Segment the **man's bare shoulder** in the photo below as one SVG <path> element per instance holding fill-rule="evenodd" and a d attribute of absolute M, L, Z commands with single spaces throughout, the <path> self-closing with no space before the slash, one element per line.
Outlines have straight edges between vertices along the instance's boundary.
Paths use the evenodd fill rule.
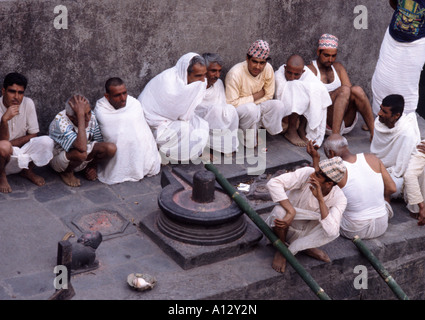
<path fill-rule="evenodd" d="M 364 153 L 364 156 L 367 162 L 372 169 L 377 172 L 381 172 L 381 160 L 375 155 L 371 153 Z"/>
<path fill-rule="evenodd" d="M 342 71 L 346 71 L 346 70 L 342 63 L 338 62 L 334 62 L 333 65 L 336 71 L 338 72 Z"/>

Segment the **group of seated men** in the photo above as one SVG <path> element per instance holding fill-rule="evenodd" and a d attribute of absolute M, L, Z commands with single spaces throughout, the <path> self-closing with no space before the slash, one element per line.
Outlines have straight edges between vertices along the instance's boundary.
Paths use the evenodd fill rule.
<path fill-rule="evenodd" d="M 208 53 L 203 54 L 187 53 L 178 60 L 176 65 L 162 72 L 149 81 L 137 99 L 128 95 L 124 81 L 118 77 L 106 80 L 104 96 L 97 101 L 93 110 L 87 98 L 78 94 L 71 96 L 50 124 L 48 136 L 38 136 L 39 129 L 34 102 L 24 95 L 28 80 L 20 73 L 9 73 L 4 80 L 0 105 L 0 193 L 12 192 L 6 176 L 18 172 L 40 187 L 46 182 L 33 172 L 33 167 L 50 164 L 66 184 L 76 188 L 82 183 L 73 173 L 82 171 L 88 180 L 98 179 L 107 184 L 136 181 L 159 173 L 163 159 L 183 161 L 196 159 L 211 149 L 227 155 L 237 151 L 240 144 L 252 149 L 260 144 L 258 130 L 263 127 L 271 135 L 283 134 L 290 143 L 305 148 L 312 157 L 314 165 L 271 179 L 268 185 L 273 201 L 278 203 L 266 221 L 294 253 L 303 250 L 320 260 L 329 261 L 327 254 L 316 248 L 333 240 L 340 234 L 349 238 L 359 235 L 364 238 L 374 238 L 384 233 L 393 214 L 390 204 L 391 197 L 403 196 L 422 226 L 425 222 L 424 186 L 425 142 L 420 144 L 420 134 L 415 113 L 404 114 L 404 98 L 396 94 L 385 97 L 375 121 L 368 97 L 360 86 L 352 86 L 344 66 L 336 61 L 339 40 L 333 35 L 325 34 L 319 39 L 316 59 L 307 66 L 301 56 L 294 54 L 275 72 L 270 63 L 270 48 L 265 40 L 257 40 L 249 48 L 245 59 L 228 70 L 224 84 L 220 77 L 224 63 L 218 54 Z M 359 114 L 364 118 L 363 130 L 370 131 L 371 153 L 352 154 L 344 137 L 357 123 Z M 277 252 L 272 264 L 275 271 L 284 272 L 286 260 Z M 320 161 L 318 150 L 323 143 L 327 159 Z"/>

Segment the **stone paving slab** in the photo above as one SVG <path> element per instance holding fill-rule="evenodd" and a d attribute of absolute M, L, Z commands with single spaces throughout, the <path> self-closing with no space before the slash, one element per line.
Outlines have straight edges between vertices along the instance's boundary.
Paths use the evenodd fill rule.
<path fill-rule="evenodd" d="M 139 222 L 158 210 L 157 197 L 161 190 L 160 175 L 145 178 L 138 182 L 131 182 L 110 186 L 83 180 L 81 188 L 69 188 L 50 168 L 38 168 L 38 172 L 46 178 L 46 186 L 37 187 L 18 175 L 11 176 L 9 180 L 14 191 L 10 194 L 0 194 L 0 288 L 0 300 L 46 300 L 55 292 L 53 284 L 58 243 L 67 232 L 72 231 L 66 222 L 80 214 L 104 210 L 118 211 L 128 221 L 131 232 L 103 241 L 96 252 L 100 267 L 90 272 L 73 276 L 71 280 L 76 293 L 73 300 L 132 300 L 257 299 L 264 300 L 287 299 L 318 299 L 290 265 L 284 274 L 278 274 L 270 267 L 275 250 L 264 237 L 256 247 L 241 255 L 194 268 L 185 270 L 157 245 L 139 226 Z M 395 299 L 391 291 L 350 240 L 341 237 L 323 247 L 333 259 L 331 263 L 320 262 L 300 253 L 296 256 L 298 260 L 333 299 Z M 425 253 L 423 246 L 425 231 L 408 214 L 403 202 L 394 202 L 393 206 L 395 214 L 386 233 L 381 238 L 365 241 L 371 250 L 378 256 L 411 298 L 423 299 L 425 295 Z M 291 162 L 310 160 L 304 149 L 290 145 L 282 135 L 272 137 L 267 135 L 267 152 L 265 156 L 268 168 L 281 166 Z M 152 291 L 136 292 L 130 289 L 126 283 L 127 275 L 134 272 L 147 273 L 157 277 L 157 285 Z M 353 152 L 369 152 L 368 133 L 360 130 L 361 120 L 354 131 L 346 136 Z M 217 164 L 219 171 L 235 184 L 239 175 L 246 179 L 248 163 L 238 165 L 233 157 L 233 164 Z M 353 287 L 354 277 L 353 268 L 360 263 L 367 266 L 370 278 L 368 290 L 358 290 Z M 197 170 L 199 165 L 181 165 L 190 172 Z M 422 118 L 420 124 L 422 135 L 425 125 Z"/>

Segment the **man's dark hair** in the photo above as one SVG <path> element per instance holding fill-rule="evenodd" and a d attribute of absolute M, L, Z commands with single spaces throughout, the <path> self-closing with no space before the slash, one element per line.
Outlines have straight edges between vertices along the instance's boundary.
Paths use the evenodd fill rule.
<path fill-rule="evenodd" d="M 249 54 L 247 54 L 247 58 L 249 61 L 252 57 L 253 59 L 253 56 Z M 270 56 L 265 59 L 268 63 L 271 59 L 271 58 Z"/>
<path fill-rule="evenodd" d="M 124 84 L 124 82 L 121 78 L 115 77 L 108 79 L 105 84 L 105 89 L 108 94 L 110 93 L 110 87 L 115 86 L 119 86 Z"/>
<path fill-rule="evenodd" d="M 15 72 L 11 73 L 10 73 L 5 76 L 3 84 L 3 88 L 6 89 L 10 86 L 14 85 L 14 84 L 25 87 L 24 88 L 24 90 L 26 89 L 28 82 L 27 78 L 23 75 L 19 73 Z"/>
<path fill-rule="evenodd" d="M 332 182 L 334 187 L 336 185 L 338 184 L 330 178 L 321 170 L 320 169 L 318 173 L 321 175 L 321 176 L 325 178 L 325 182 Z"/>
<path fill-rule="evenodd" d="M 402 96 L 398 94 L 391 94 L 393 95 L 389 95 L 383 99 L 382 104 L 382 106 L 386 107 L 390 107 L 390 109 L 393 115 L 398 113 L 403 114 L 404 110 L 404 106 L 405 102 L 403 96 Z"/>

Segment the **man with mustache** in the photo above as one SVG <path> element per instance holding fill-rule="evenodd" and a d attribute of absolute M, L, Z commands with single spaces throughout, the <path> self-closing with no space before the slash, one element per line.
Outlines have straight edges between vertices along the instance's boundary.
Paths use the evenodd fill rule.
<path fill-rule="evenodd" d="M 236 109 L 231 105 L 226 103 L 225 90 L 224 85 L 220 77 L 224 63 L 222 59 L 218 54 L 212 53 L 205 53 L 202 55 L 206 62 L 207 70 L 206 78 L 207 80 L 207 88 L 206 93 L 202 102 L 195 110 L 196 114 L 208 122 L 210 131 L 210 137 L 209 146 L 211 149 L 227 155 L 237 151 L 239 143 L 237 136 L 237 132 L 239 125 L 239 118 Z"/>
<path fill-rule="evenodd" d="M 239 126 L 244 133 L 246 139 L 240 139 L 247 147 L 252 148 L 258 146 L 257 135 L 258 129 L 261 127 L 265 128 L 269 134 L 276 135 L 282 132 L 282 120 L 285 115 L 283 103 L 279 100 L 274 100 L 275 86 L 275 79 L 273 67 L 268 62 L 270 58 L 270 51 L 269 44 L 263 40 L 256 40 L 250 47 L 247 53 L 246 60 L 233 66 L 227 74 L 225 79 L 227 103 L 232 104 L 236 109 L 239 116 Z M 253 132 L 255 135 L 248 134 Z M 251 132 L 246 130 L 252 130 Z"/>
<path fill-rule="evenodd" d="M 360 86 L 352 85 L 346 70 L 342 64 L 336 61 L 338 49 L 338 38 L 329 34 L 324 34 L 320 37 L 317 52 L 318 58 L 308 66 L 311 70 L 326 86 L 331 97 L 333 104 L 328 108 L 327 123 L 327 134 L 336 133 L 343 135 L 349 133 L 355 126 L 358 120 L 358 113 L 360 113 L 364 120 L 367 127 L 362 128 L 370 131 L 370 140 L 372 140 L 374 132 L 374 122 L 372 108 L 368 98 L 364 91 Z"/>
<path fill-rule="evenodd" d="M 404 100 L 403 96 L 396 94 L 387 96 L 383 99 L 378 116 L 375 121 L 375 134 L 371 143 L 370 149 L 371 153 L 375 154 L 383 163 L 391 177 L 395 182 L 397 190 L 391 197 L 396 198 L 403 197 L 402 191 L 403 191 L 404 176 L 410 159 L 412 154 L 421 140 L 417 119 L 415 113 L 404 114 Z"/>
<path fill-rule="evenodd" d="M 7 180 L 6 176 L 10 174 L 19 173 L 38 186 L 46 184 L 44 178 L 35 174 L 32 169 L 36 166 L 43 166 L 49 163 L 52 157 L 53 141 L 47 136 L 36 137 L 39 132 L 39 128 L 35 106 L 33 100 L 24 96 L 28 81 L 22 74 L 16 72 L 7 74 L 4 80 L 2 91 L 2 99 L 0 99 L 0 115 L 1 119 L 0 126 L 0 192 L 5 193 L 11 193 L 12 189 Z"/>

